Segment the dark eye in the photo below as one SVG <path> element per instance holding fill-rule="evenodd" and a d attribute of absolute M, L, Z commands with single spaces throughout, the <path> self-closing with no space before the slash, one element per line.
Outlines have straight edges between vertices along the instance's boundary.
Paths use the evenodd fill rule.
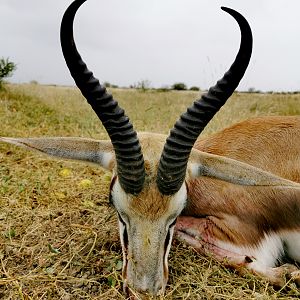
<path fill-rule="evenodd" d="M 124 245 L 125 249 L 127 249 L 128 243 L 128 237 L 126 225 L 125 221 L 124 221 L 119 213 L 118 212 L 118 217 L 120 222 L 121 222 L 124 227 L 123 236 Z"/>
<path fill-rule="evenodd" d="M 169 225 L 169 229 L 173 227 L 174 226 L 175 226 L 177 219 L 176 217 L 175 220 Z"/>
<path fill-rule="evenodd" d="M 118 212 L 118 217 L 120 222 L 122 223 L 124 227 L 126 227 L 126 223 L 125 222 L 122 218 L 120 214 Z"/>
<path fill-rule="evenodd" d="M 110 205 L 114 206 L 112 195 L 112 190 L 114 185 L 117 178 L 117 176 L 114 176 L 111 181 L 109 189 L 109 201 Z"/>
<path fill-rule="evenodd" d="M 128 242 L 128 236 L 126 227 L 125 226 L 123 235 L 124 245 L 127 250 Z"/>
<path fill-rule="evenodd" d="M 165 241 L 164 249 L 166 250 L 167 249 L 170 242 L 170 230 L 168 230 L 167 235 Z"/>
<path fill-rule="evenodd" d="M 109 203 L 111 206 L 115 206 L 114 205 L 112 197 L 112 193 L 110 192 L 109 192 Z"/>

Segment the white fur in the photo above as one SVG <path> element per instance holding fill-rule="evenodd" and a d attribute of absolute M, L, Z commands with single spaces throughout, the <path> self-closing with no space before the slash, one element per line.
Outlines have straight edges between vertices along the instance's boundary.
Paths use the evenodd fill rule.
<path fill-rule="evenodd" d="M 115 182 L 111 191 L 111 194 L 113 198 L 113 202 L 115 207 L 120 214 L 122 211 L 126 212 L 130 211 L 130 207 L 129 206 L 130 202 L 132 199 L 132 195 L 125 193 L 120 184 L 118 178 L 117 178 Z"/>
<path fill-rule="evenodd" d="M 102 159 L 101 164 L 104 168 L 109 169 L 111 163 L 114 158 L 114 156 L 112 152 L 102 152 Z"/>
<path fill-rule="evenodd" d="M 282 234 L 282 239 L 284 240 L 286 248 L 287 253 L 289 256 L 291 258 L 297 261 L 298 262 L 300 262 L 300 232 L 292 231 L 294 232 L 286 232 Z"/>
<path fill-rule="evenodd" d="M 169 229 L 170 238 L 169 243 L 167 246 L 166 252 L 165 253 L 164 262 L 165 268 L 168 268 L 168 257 L 171 246 L 174 233 L 174 227 L 173 227 Z"/>
<path fill-rule="evenodd" d="M 275 233 L 270 234 L 264 234 L 264 238 L 260 241 L 257 247 L 247 247 L 241 246 L 241 247 L 234 245 L 230 243 L 226 243 L 218 241 L 217 246 L 223 249 L 236 254 L 243 255 L 247 256 L 253 259 L 250 268 L 258 272 L 264 272 L 263 268 L 275 267 L 278 259 L 281 257 L 284 251 L 283 247 L 283 243 L 280 235 Z"/>
<path fill-rule="evenodd" d="M 132 195 L 125 193 L 120 184 L 118 179 L 117 179 L 111 191 L 115 207 L 119 212 L 120 213 L 123 211 L 128 213 L 129 216 L 130 214 L 130 207 L 129 205 L 132 200 Z M 179 215 L 185 206 L 187 198 L 187 191 L 185 183 L 184 183 L 176 194 L 173 195 L 169 205 L 168 212 L 166 215 L 162 216 L 163 219 L 167 219 L 171 215 Z M 147 199 L 144 200 L 147 201 Z"/>
<path fill-rule="evenodd" d="M 186 203 L 187 197 L 187 191 L 185 183 L 184 183 L 176 194 L 173 195 L 171 200 L 170 203 L 169 209 L 169 213 L 173 212 L 173 214 L 175 214 L 179 215 L 184 208 Z"/>

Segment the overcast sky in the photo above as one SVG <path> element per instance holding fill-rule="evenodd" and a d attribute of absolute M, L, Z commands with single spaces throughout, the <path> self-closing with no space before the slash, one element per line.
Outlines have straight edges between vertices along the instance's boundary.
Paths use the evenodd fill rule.
<path fill-rule="evenodd" d="M 171 0 L 88 0 L 79 10 L 75 20 L 75 37 L 78 48 L 89 67 L 100 81 L 107 81 L 122 86 L 128 86 L 141 80 L 149 80 L 154 87 L 171 85 L 175 82 L 183 82 L 190 86 L 196 85 L 203 89 L 207 88 L 220 78 L 232 62 L 238 49 L 240 38 L 238 26 L 234 19 L 220 9 L 220 5 L 236 9 L 246 17 L 252 28 L 254 39 L 253 56 L 249 67 L 238 89 L 245 90 L 252 87 L 265 91 L 273 90 L 280 91 L 300 90 L 300 0 L 294 0 Z M 35 80 L 41 83 L 53 84 L 74 85 L 67 69 L 60 49 L 59 36 L 60 21 L 65 10 L 72 0 L 0 0 L 0 57 L 8 57 L 19 65 L 11 81 L 19 83 Z"/>

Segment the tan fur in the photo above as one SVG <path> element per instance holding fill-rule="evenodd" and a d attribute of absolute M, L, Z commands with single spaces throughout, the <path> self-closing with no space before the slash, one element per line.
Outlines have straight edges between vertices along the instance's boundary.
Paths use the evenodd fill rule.
<path fill-rule="evenodd" d="M 259 186 L 242 186 L 211 178 L 202 176 L 196 179 L 191 179 L 187 176 L 187 181 L 189 193 L 189 201 L 183 214 L 197 217 L 208 216 L 216 224 L 214 234 L 221 240 L 228 241 L 242 245 L 257 244 L 262 236 L 261 231 L 294 229 L 298 229 L 300 225 L 299 211 L 300 203 L 300 190 L 286 189 L 282 187 Z M 273 173 L 296 182 L 300 182 L 299 155 L 300 117 L 267 117 L 248 120 L 234 125 L 206 139 L 199 140 L 194 147 L 199 150 L 239 160 Z M 133 198 L 130 209 L 150 220 L 154 220 L 165 214 L 168 209 L 170 198 L 160 194 L 155 184 L 158 162 L 166 139 L 165 135 L 149 133 L 138 133 L 145 161 L 147 178 L 143 191 L 137 196 Z"/>
<path fill-rule="evenodd" d="M 242 186 L 203 176 L 192 180 L 188 175 L 187 180 L 189 195 L 189 202 L 183 214 L 194 216 L 214 216 L 215 221 L 220 227 L 220 239 L 227 239 L 238 244 L 246 244 L 257 243 L 261 234 L 257 229 L 266 230 L 273 230 L 298 228 L 300 221 L 294 206 L 300 207 L 300 191 L 268 186 Z M 291 180 L 300 183 L 299 155 L 300 143 L 300 117 L 262 117 L 248 120 L 234 125 L 205 139 L 198 140 L 194 148 L 198 150 L 235 159 L 249 164 Z M 138 213 L 154 219 L 165 213 L 169 201 L 168 197 L 163 197 L 156 188 L 155 181 L 158 163 L 166 137 L 165 135 L 149 133 L 139 133 L 139 137 L 142 147 L 143 154 L 145 159 L 147 179 L 145 188 L 132 203 L 132 209 Z M 262 217 L 270 225 L 266 228 L 266 223 L 262 222 Z M 280 218 L 283 212 L 286 218 Z M 237 227 L 239 232 L 234 232 Z M 223 220 L 221 224 L 218 219 Z M 190 158 L 193 159 L 193 152 Z"/>
<path fill-rule="evenodd" d="M 224 181 L 202 176 L 196 179 L 190 179 L 187 175 L 187 181 L 189 193 L 189 202 L 183 214 L 194 216 L 210 216 L 215 220 L 216 230 L 221 232 L 217 235 L 224 240 L 229 240 L 237 244 L 250 244 L 259 242 L 262 230 L 277 230 L 299 228 L 300 220 L 294 207 L 300 207 L 300 190 L 294 190 L 268 186 L 243 186 L 229 183 Z M 300 143 L 300 117 L 265 117 L 252 119 L 236 124 L 205 139 L 198 140 L 194 148 L 198 150 L 235 159 L 249 164 L 291 180 L 300 183 L 299 155 Z M 138 196 L 134 197 L 131 203 L 131 209 L 141 216 L 154 220 L 166 213 L 171 198 L 160 194 L 155 183 L 158 163 L 167 135 L 143 132 L 138 134 L 144 156 L 147 176 L 144 189 Z M 282 212 L 287 218 L 281 218 Z M 190 159 L 194 159 L 193 152 Z"/>
<path fill-rule="evenodd" d="M 262 117 L 250 119 L 236 124 L 221 131 L 207 138 L 198 140 L 193 148 L 206 152 L 228 157 L 245 162 L 296 182 L 300 182 L 300 170 L 299 172 L 300 158 L 299 152 L 300 146 L 300 116 L 274 116 L 272 117 Z"/>
<path fill-rule="evenodd" d="M 146 132 L 141 132 L 137 134 L 140 141 L 143 155 L 144 156 L 147 178 L 152 180 L 156 177 L 159 159 L 160 159 L 161 153 L 167 137 L 166 135 L 154 133 Z"/>
<path fill-rule="evenodd" d="M 257 244 L 263 236 L 262 232 L 292 230 L 300 230 L 300 190 L 274 187 L 240 186 L 215 179 L 201 177 L 188 182 L 189 190 L 189 198 L 188 205 L 182 214 L 199 217 L 208 216 L 215 224 L 215 233 L 219 239 L 232 242 L 238 245 L 246 245 Z M 248 120 L 232 126 L 206 139 L 199 140 L 194 147 L 199 150 L 236 159 L 260 168 L 296 182 L 300 182 L 300 117 L 268 117 Z"/>
<path fill-rule="evenodd" d="M 134 197 L 131 203 L 130 208 L 133 212 L 149 220 L 154 221 L 158 219 L 162 216 L 166 214 L 170 205 L 170 200 L 173 199 L 169 196 L 165 196 L 161 195 L 153 182 L 143 189 L 143 190 L 138 196 Z"/>

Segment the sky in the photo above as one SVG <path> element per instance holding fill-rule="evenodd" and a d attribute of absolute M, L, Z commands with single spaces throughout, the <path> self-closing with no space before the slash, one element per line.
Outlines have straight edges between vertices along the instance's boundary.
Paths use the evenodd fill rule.
<path fill-rule="evenodd" d="M 76 16 L 74 28 L 77 47 L 83 58 L 100 82 L 106 81 L 121 86 L 128 86 L 143 80 L 151 81 L 151 87 L 169 86 L 176 82 L 184 82 L 188 87 L 195 86 L 206 89 L 222 77 L 233 61 L 240 43 L 240 33 L 237 24 L 233 18 L 221 10 L 221 5 L 235 9 L 244 15 L 252 27 L 254 42 L 253 53 L 249 67 L 237 90 L 247 90 L 251 88 L 263 91 L 300 91 L 300 0 L 294 0 L 158 0 L 145 1 L 141 0 L 88 0 L 79 10 Z M 70 85 L 74 84 L 63 59 L 59 39 L 60 21 L 65 10 L 71 2 L 70 0 L 0 0 L 0 57 L 8 57 L 17 64 L 17 70 L 9 80 L 18 84 L 34 80 L 44 84 Z"/>

